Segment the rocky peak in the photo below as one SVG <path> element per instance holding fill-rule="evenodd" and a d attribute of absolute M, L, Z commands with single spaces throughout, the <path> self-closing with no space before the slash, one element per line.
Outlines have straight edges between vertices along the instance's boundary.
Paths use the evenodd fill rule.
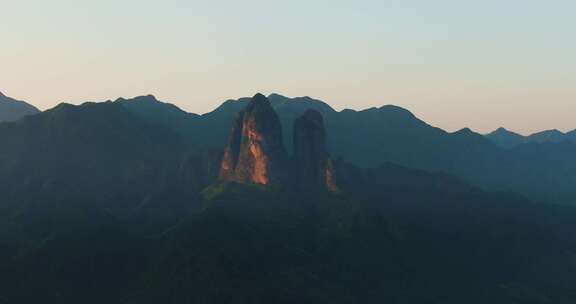
<path fill-rule="evenodd" d="M 294 156 L 293 156 L 295 175 L 295 180 L 298 187 L 305 190 L 324 189 L 336 192 L 337 188 L 334 179 L 334 167 L 326 148 L 326 133 L 322 116 L 318 111 L 312 110 L 307 110 L 304 114 L 295 120 L 294 125 Z"/>
<path fill-rule="evenodd" d="M 287 156 L 283 145 L 281 124 L 277 115 L 267 98 L 261 94 L 257 94 L 250 101 L 246 108 L 239 113 L 233 127 L 220 169 L 220 180 L 244 183 L 268 184 L 272 182 L 284 180 L 287 169 Z"/>
<path fill-rule="evenodd" d="M 158 99 L 153 95 L 149 94 L 148 95 L 144 95 L 135 97 L 130 101 L 134 102 L 151 103 L 159 103 Z"/>
<path fill-rule="evenodd" d="M 492 132 L 493 134 L 504 133 L 509 133 L 510 131 L 503 127 L 499 127 L 499 128 Z"/>

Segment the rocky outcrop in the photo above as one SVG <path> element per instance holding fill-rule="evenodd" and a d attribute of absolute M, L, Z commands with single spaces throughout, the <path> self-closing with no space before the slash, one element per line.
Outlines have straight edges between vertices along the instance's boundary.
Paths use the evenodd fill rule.
<path fill-rule="evenodd" d="M 265 95 L 257 94 L 251 100 L 245 109 L 240 112 L 235 121 L 224 154 L 220 169 L 219 180 L 224 181 L 231 181 L 241 183 L 251 183 L 265 185 L 276 182 L 284 186 L 291 187 L 304 191 L 338 191 L 335 180 L 334 165 L 326 148 L 326 134 L 322 116 L 317 110 L 308 110 L 300 117 L 295 120 L 293 128 L 293 135 L 294 153 L 291 161 L 289 161 L 283 144 L 281 123 Z"/>
<path fill-rule="evenodd" d="M 287 179 L 288 164 L 286 151 L 283 145 L 281 125 L 277 115 L 264 95 L 256 94 L 244 110 L 240 112 L 234 124 L 224 155 L 220 171 L 220 181 L 233 181 L 241 183 L 253 183 L 266 185 L 275 182 L 283 182 Z"/>
<path fill-rule="evenodd" d="M 326 148 L 326 133 L 322 116 L 318 111 L 312 110 L 307 110 L 303 115 L 295 120 L 294 125 L 294 153 L 293 157 L 294 169 L 294 179 L 298 188 L 309 191 L 324 189 L 331 191 L 337 191 L 334 175 L 334 165 Z"/>

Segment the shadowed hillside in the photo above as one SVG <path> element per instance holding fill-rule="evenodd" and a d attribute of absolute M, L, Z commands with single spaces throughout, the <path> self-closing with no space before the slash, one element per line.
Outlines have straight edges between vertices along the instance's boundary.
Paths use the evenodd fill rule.
<path fill-rule="evenodd" d="M 292 122 L 294 146 L 286 151 L 288 159 L 274 156 L 284 147 L 278 137 L 269 137 L 282 129 L 271 101 L 258 94 L 237 118 L 236 132 L 230 127 L 228 151 L 239 141 L 236 167 L 229 175 L 221 172 L 229 163 L 222 150 L 211 153 L 197 147 L 194 141 L 162 123 L 155 123 L 127 109 L 122 102 L 89 103 L 79 106 L 61 105 L 49 111 L 12 123 L 0 124 L 0 136 L 7 144 L 0 155 L 0 291 L 6 303 L 297 303 L 502 303 L 573 303 L 576 299 L 573 286 L 576 274 L 575 208 L 531 202 L 516 194 L 483 191 L 451 175 L 412 169 L 390 163 L 367 169 L 343 160 L 331 161 L 325 139 L 332 135 L 319 109 L 307 111 Z M 468 129 L 451 135 L 483 141 Z M 392 112 L 411 117 L 405 110 L 390 108 Z M 391 125 L 405 123 L 402 118 Z"/>

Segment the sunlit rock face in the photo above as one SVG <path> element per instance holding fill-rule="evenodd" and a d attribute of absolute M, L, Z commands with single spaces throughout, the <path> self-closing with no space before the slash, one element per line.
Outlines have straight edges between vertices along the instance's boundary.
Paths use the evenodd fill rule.
<path fill-rule="evenodd" d="M 326 189 L 332 192 L 336 192 L 340 190 L 339 189 L 336 182 L 335 171 L 335 167 L 333 162 L 331 158 L 326 159 L 326 165 L 324 169 L 324 174 L 323 178 L 325 185 Z"/>
<path fill-rule="evenodd" d="M 256 94 L 251 100 L 247 107 L 240 112 L 234 124 L 230 138 L 225 150 L 220 172 L 220 181 L 232 181 L 243 183 L 269 184 L 273 182 L 282 182 L 286 180 L 288 167 L 287 160 L 287 155 L 283 145 L 281 125 L 277 115 L 264 95 Z"/>
<path fill-rule="evenodd" d="M 312 110 L 307 110 L 303 115 L 295 120 L 294 125 L 294 154 L 293 159 L 295 170 L 295 180 L 298 187 L 304 190 L 311 190 L 326 189 L 330 191 L 338 191 L 334 178 L 334 166 L 326 148 L 326 133 L 322 116 L 318 111 Z"/>

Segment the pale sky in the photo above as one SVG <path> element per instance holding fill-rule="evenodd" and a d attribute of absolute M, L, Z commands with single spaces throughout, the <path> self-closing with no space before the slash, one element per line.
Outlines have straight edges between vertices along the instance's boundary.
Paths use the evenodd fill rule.
<path fill-rule="evenodd" d="M 486 0 L 482 1 L 448 0 L 357 1 L 317 0 L 265 1 L 261 0 L 225 1 L 66 0 L 0 0 L 0 91 L 10 96 L 27 101 L 45 110 L 63 102 L 75 103 L 151 94 L 191 112 L 202 113 L 209 111 L 227 99 L 274 92 L 290 96 L 310 96 L 324 100 L 337 109 L 349 108 L 358 109 L 391 104 L 405 107 L 427 122 L 450 131 L 468 127 L 481 133 L 503 126 L 524 134 L 554 128 L 566 131 L 576 127 L 576 1 Z"/>

